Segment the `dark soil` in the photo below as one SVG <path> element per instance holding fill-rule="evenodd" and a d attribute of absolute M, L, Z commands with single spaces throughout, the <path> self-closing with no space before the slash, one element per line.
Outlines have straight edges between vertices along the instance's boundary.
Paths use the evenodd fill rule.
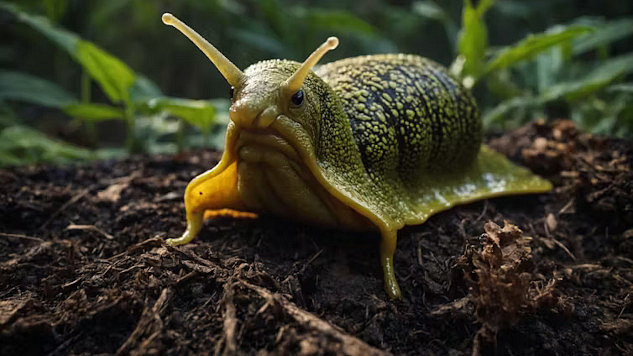
<path fill-rule="evenodd" d="M 122 161 L 99 162 L 79 167 L 32 167 L 0 171 L 0 355 L 133 354 L 392 354 L 609 355 L 633 354 L 633 143 L 584 135 L 565 120 L 549 125 L 535 123 L 490 141 L 491 146 L 554 182 L 555 190 L 548 194 L 493 199 L 455 208 L 431 218 L 427 223 L 401 230 L 395 264 L 404 299 L 392 303 L 382 289 L 382 276 L 378 255 L 378 235 L 331 231 L 269 217 L 239 220 L 225 218 L 208 221 L 195 243 L 175 248 L 165 245 L 162 238 L 178 236 L 184 228 L 183 190 L 190 178 L 214 165 L 220 156 L 218 152 L 197 152 L 175 156 L 137 157 Z"/>

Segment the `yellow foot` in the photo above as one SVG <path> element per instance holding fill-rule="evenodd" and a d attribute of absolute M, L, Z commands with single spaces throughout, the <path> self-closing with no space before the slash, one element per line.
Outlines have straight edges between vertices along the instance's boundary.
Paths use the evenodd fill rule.
<path fill-rule="evenodd" d="M 174 246 L 185 244 L 191 241 L 196 237 L 202 226 L 203 220 L 203 211 L 198 213 L 187 213 L 187 228 L 181 237 L 168 239 L 166 241 L 167 244 Z"/>
<path fill-rule="evenodd" d="M 402 299 L 402 296 L 400 288 L 396 279 L 393 263 L 393 255 L 395 251 L 397 239 L 397 231 L 382 231 L 382 238 L 380 247 L 381 257 L 381 263 L 383 268 L 384 280 L 384 287 L 386 292 L 391 299 Z"/>

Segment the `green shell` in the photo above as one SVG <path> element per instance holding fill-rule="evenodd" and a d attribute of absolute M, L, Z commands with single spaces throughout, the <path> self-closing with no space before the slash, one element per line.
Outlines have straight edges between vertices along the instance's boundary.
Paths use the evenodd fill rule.
<path fill-rule="evenodd" d="M 371 176 L 388 174 L 395 171 L 403 180 L 418 181 L 418 173 L 432 171 L 445 171 L 473 161 L 481 141 L 481 125 L 476 104 L 470 93 L 449 77 L 443 67 L 427 59 L 412 55 L 377 55 L 346 59 L 323 66 L 316 72 L 335 92 L 342 101 L 355 140 L 359 148 L 364 165 Z"/>
<path fill-rule="evenodd" d="M 494 196 L 547 191 L 552 188 L 550 183 L 511 163 L 501 155 L 481 145 L 481 124 L 476 104 L 470 93 L 449 76 L 443 67 L 427 59 L 413 55 L 374 55 L 341 60 L 320 67 L 316 72 L 332 89 L 340 100 L 346 115 L 335 117 L 323 117 L 320 136 L 329 138 L 318 142 L 317 159 L 329 181 L 352 200 L 365 207 L 373 214 L 381 230 L 396 230 L 408 224 L 420 224 L 433 214 L 459 204 Z"/>

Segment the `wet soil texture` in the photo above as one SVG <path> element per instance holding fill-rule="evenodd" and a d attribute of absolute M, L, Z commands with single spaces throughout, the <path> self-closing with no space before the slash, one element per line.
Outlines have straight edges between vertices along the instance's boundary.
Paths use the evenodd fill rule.
<path fill-rule="evenodd" d="M 400 354 L 417 355 L 633 355 L 633 143 L 579 133 L 568 120 L 549 124 L 537 123 L 489 140 L 489 145 L 552 181 L 556 188 L 548 194 L 499 198 L 461 206 L 437 215 L 424 224 L 400 231 L 395 265 L 404 300 L 392 302 L 383 293 L 377 234 L 327 230 L 270 217 L 243 220 L 223 218 L 208 221 L 196 242 L 175 248 L 164 244 L 164 238 L 178 236 L 184 229 L 183 191 L 189 179 L 216 164 L 221 154 L 207 151 L 170 156 L 136 157 L 122 161 L 95 162 L 84 166 L 19 168 L 0 171 L 0 355 L 133 354 L 364 355 Z"/>

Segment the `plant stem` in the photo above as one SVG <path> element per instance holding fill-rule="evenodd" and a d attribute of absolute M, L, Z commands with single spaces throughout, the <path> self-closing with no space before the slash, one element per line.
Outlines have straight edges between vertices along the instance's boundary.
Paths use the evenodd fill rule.
<path fill-rule="evenodd" d="M 141 153 L 141 148 L 137 139 L 136 134 L 136 122 L 134 114 L 134 110 L 133 106 L 131 102 L 125 102 L 124 118 L 127 124 L 127 130 L 126 143 L 127 149 L 129 154 L 136 153 Z"/>
<path fill-rule="evenodd" d="M 87 71 L 82 69 L 80 88 L 80 99 L 82 103 L 90 103 L 91 99 L 91 78 Z M 97 144 L 97 134 L 96 130 L 95 123 L 89 120 L 81 119 L 85 124 L 89 144 L 92 148 L 96 148 Z"/>
<path fill-rule="evenodd" d="M 209 124 L 202 129 L 203 137 L 203 144 L 205 148 L 208 148 L 210 145 L 210 130 L 211 128 Z"/>
<path fill-rule="evenodd" d="M 180 154 L 184 149 L 184 132 L 186 127 L 186 123 L 183 119 L 179 119 L 179 122 L 177 134 L 176 138 L 177 150 Z"/>
<path fill-rule="evenodd" d="M 86 69 L 82 70 L 81 81 L 81 89 L 80 87 L 81 93 L 81 101 L 85 103 L 86 103 L 90 102 L 91 98 L 91 79 Z"/>

